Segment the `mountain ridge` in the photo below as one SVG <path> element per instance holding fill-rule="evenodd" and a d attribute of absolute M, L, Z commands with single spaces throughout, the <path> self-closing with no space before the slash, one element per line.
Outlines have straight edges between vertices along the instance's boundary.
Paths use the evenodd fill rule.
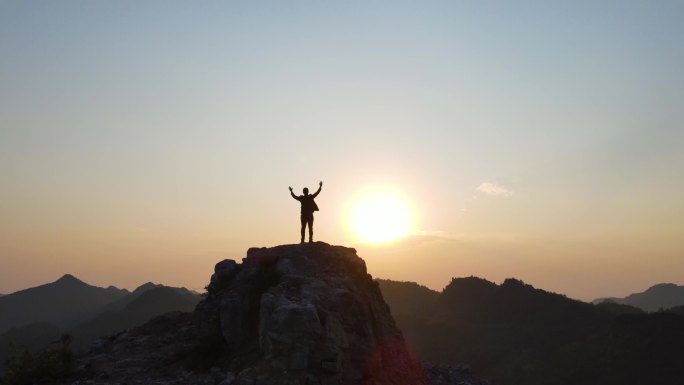
<path fill-rule="evenodd" d="M 648 312 L 654 312 L 684 305 L 684 285 L 679 285 L 672 283 L 659 283 L 652 286 L 642 292 L 633 293 L 623 298 L 617 297 L 608 297 L 595 299 L 592 303 L 611 302 L 637 307 Z"/>
<path fill-rule="evenodd" d="M 157 284 L 148 283 L 141 285 L 132 292 L 112 286 L 104 288 L 89 285 L 69 273 L 52 282 L 0 297 L 0 318 L 6 327 L 0 331 L 0 373 L 2 373 L 5 360 L 11 352 L 10 344 L 33 352 L 37 351 L 66 333 L 72 336 L 71 345 L 76 352 L 86 351 L 94 339 L 112 334 L 141 325 L 154 317 L 169 311 L 192 311 L 201 296 L 185 288 L 175 288 Z M 67 304 L 66 308 L 58 308 L 63 303 Z"/>
<path fill-rule="evenodd" d="M 128 290 L 103 288 L 89 285 L 70 274 L 66 274 L 55 281 L 34 287 L 25 289 L 0 297 L 0 334 L 10 328 L 37 322 L 49 322 L 61 328 L 69 328 L 83 318 L 89 316 L 105 305 L 125 296 Z"/>

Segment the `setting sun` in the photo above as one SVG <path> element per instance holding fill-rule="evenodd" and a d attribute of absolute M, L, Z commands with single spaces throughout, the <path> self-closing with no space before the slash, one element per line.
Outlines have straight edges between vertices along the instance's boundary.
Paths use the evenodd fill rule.
<path fill-rule="evenodd" d="M 407 206 L 397 194 L 389 191 L 375 191 L 364 194 L 356 201 L 351 210 L 349 220 L 349 225 L 354 236 L 360 240 L 369 243 L 382 243 L 396 240 L 405 236 L 409 233 L 411 225 L 411 217 L 410 212 Z"/>

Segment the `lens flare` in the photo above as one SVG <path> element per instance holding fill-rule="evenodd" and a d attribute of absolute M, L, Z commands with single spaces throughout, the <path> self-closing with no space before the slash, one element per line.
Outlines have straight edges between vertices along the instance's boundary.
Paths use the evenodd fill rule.
<path fill-rule="evenodd" d="M 390 191 L 379 190 L 367 193 L 361 196 L 359 200 L 352 207 L 349 218 L 349 225 L 354 236 L 363 242 L 372 243 L 384 243 L 393 241 L 401 238 L 409 234 L 411 227 L 411 217 L 410 212 L 406 204 L 402 201 L 398 195 Z"/>

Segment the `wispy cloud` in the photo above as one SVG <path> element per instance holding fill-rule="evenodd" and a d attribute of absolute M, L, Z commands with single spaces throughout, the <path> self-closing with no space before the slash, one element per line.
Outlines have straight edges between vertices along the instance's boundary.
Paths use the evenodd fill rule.
<path fill-rule="evenodd" d="M 492 196 L 508 197 L 513 196 L 514 192 L 504 186 L 498 184 L 487 182 L 483 182 L 475 189 L 484 194 Z"/>
<path fill-rule="evenodd" d="M 414 230 L 410 235 L 392 244 L 383 247 L 393 247 L 398 248 L 413 247 L 425 244 L 444 243 L 474 244 L 491 243 L 493 242 L 505 244 L 516 244 L 534 241 L 538 239 L 536 236 L 518 233 L 455 233 L 439 230 Z"/>

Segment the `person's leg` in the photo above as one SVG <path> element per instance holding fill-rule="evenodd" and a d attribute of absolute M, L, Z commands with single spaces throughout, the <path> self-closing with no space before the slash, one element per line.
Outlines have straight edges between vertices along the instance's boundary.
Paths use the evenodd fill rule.
<path fill-rule="evenodd" d="M 307 221 L 305 216 L 303 215 L 300 216 L 301 228 L 301 243 L 304 243 L 305 239 L 305 228 L 307 224 Z"/>
<path fill-rule="evenodd" d="M 308 218 L 309 234 L 309 242 L 312 242 L 313 236 L 313 225 L 314 221 L 313 214 Z"/>

